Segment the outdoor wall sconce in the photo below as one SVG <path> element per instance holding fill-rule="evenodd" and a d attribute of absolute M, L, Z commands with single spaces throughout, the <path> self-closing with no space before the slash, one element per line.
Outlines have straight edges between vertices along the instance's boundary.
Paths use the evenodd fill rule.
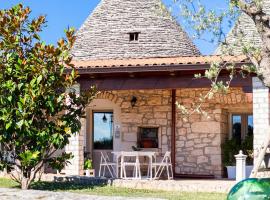
<path fill-rule="evenodd" d="M 133 96 L 131 100 L 131 104 L 132 108 L 136 105 L 137 101 L 137 97 Z"/>

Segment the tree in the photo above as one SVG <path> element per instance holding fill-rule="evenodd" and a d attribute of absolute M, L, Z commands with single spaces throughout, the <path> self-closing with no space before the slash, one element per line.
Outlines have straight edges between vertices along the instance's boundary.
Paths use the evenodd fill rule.
<path fill-rule="evenodd" d="M 270 7 L 270 0 L 228 0 L 227 8 L 219 9 L 210 9 L 199 0 L 173 0 L 176 4 L 180 6 L 180 14 L 192 29 L 192 31 L 197 39 L 204 39 L 216 44 L 222 44 L 219 49 L 220 58 L 220 62 L 211 64 L 210 68 L 203 74 L 194 75 L 198 78 L 208 78 L 211 82 L 211 88 L 207 94 L 201 96 L 199 105 L 194 105 L 193 109 L 189 110 L 179 103 L 178 106 L 182 113 L 187 116 L 195 112 L 206 114 L 206 112 L 201 109 L 201 103 L 213 97 L 214 93 L 219 92 L 227 92 L 230 87 L 231 80 L 238 74 L 246 76 L 247 73 L 255 73 L 262 81 L 266 87 L 270 88 L 270 16 L 268 11 Z M 243 17 L 243 16 L 248 19 L 250 23 L 254 25 L 255 33 L 255 37 L 258 37 L 260 41 L 259 45 L 252 41 L 247 41 L 244 34 L 245 30 L 236 19 Z M 233 60 L 222 65 L 224 55 L 233 55 L 238 54 L 243 55 L 250 60 L 251 64 L 252 65 L 244 66 L 240 69 L 236 67 L 236 63 Z M 255 177 L 262 160 L 267 147 L 270 142 L 270 130 L 269 132 L 264 147 L 257 160 L 252 176 Z M 235 41 L 227 41 L 224 29 L 235 22 L 234 28 L 229 34 L 234 35 Z M 219 80 L 219 76 L 222 70 L 226 70 L 230 72 L 227 82 Z M 235 54 L 234 47 L 240 47 L 240 51 Z"/>
<path fill-rule="evenodd" d="M 84 116 L 84 109 L 86 104 L 93 99 L 96 93 L 95 88 L 90 88 L 87 92 L 82 95 L 78 95 L 72 87 L 76 82 L 78 75 L 71 62 L 70 51 L 75 40 L 74 29 L 70 29 L 66 30 L 66 37 L 59 40 L 56 46 L 52 45 L 47 45 L 41 40 L 39 35 L 46 23 L 46 19 L 43 15 L 31 20 L 29 16 L 31 11 L 29 7 L 24 7 L 20 4 L 11 8 L 0 11 L 0 142 L 4 150 L 0 154 L 0 167 L 12 170 L 11 176 L 20 184 L 22 189 L 28 189 L 30 185 L 45 164 L 60 170 L 67 164 L 72 155 L 65 153 L 56 156 L 55 152 L 62 149 L 69 143 L 69 139 L 73 134 L 78 133 L 81 127 L 80 118 Z"/>

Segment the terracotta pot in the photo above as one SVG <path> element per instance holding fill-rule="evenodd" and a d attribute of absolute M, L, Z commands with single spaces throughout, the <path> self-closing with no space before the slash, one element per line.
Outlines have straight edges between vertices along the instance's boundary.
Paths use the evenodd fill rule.
<path fill-rule="evenodd" d="M 151 140 L 145 140 L 141 143 L 143 144 L 143 148 L 153 148 L 153 141 Z"/>

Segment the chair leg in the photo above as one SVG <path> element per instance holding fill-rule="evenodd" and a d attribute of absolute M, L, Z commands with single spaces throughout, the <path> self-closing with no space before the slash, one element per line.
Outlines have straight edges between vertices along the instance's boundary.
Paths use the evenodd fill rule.
<path fill-rule="evenodd" d="M 147 176 L 148 177 L 150 177 L 150 165 L 148 165 Z"/>
<path fill-rule="evenodd" d="M 99 177 L 101 177 L 101 171 L 102 165 L 100 165 L 99 170 Z"/>
<path fill-rule="evenodd" d="M 126 175 L 126 166 L 124 164 L 123 166 L 124 178 L 126 179 L 127 178 Z"/>
<path fill-rule="evenodd" d="M 158 177 L 159 179 L 162 174 L 164 170 L 164 166 L 162 166 L 160 171 L 159 172 Z"/>
<path fill-rule="evenodd" d="M 112 178 L 113 178 L 113 175 L 109 165 L 107 165 L 108 170 Z"/>
<path fill-rule="evenodd" d="M 103 177 L 105 177 L 106 166 L 103 166 Z"/>
<path fill-rule="evenodd" d="M 105 167 L 102 165 L 100 165 L 99 170 L 99 175 L 98 173 L 99 177 L 101 177 L 102 169 L 102 167 Z"/>
<path fill-rule="evenodd" d="M 141 177 L 140 164 L 138 163 L 136 163 L 136 179 L 141 179 Z"/>
<path fill-rule="evenodd" d="M 171 179 L 173 179 L 173 172 L 172 165 L 170 165 L 171 175 Z"/>
<path fill-rule="evenodd" d="M 169 167 L 167 163 L 166 168 L 168 180 L 170 179 L 169 168 Z"/>
<path fill-rule="evenodd" d="M 159 166 L 157 171 L 156 169 L 155 171 L 155 175 L 154 179 L 156 179 L 159 173 L 161 166 Z"/>

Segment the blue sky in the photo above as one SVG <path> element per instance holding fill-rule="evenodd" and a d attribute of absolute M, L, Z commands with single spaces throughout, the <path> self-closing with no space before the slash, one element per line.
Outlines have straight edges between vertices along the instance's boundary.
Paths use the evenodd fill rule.
<path fill-rule="evenodd" d="M 101 0 L 20 0 L 0 0 L 0 9 L 7 8 L 11 7 L 11 6 L 21 2 L 25 5 L 30 6 L 33 12 L 32 13 L 33 16 L 37 16 L 41 14 L 46 15 L 48 23 L 47 26 L 42 34 L 42 39 L 49 43 L 55 43 L 63 34 L 63 30 L 69 26 L 74 27 L 78 29 L 80 26 Z M 202 0 L 203 4 L 204 3 L 210 8 L 220 9 L 226 7 L 226 0 Z M 213 52 L 215 48 L 214 46 L 208 43 L 201 41 L 195 41 L 196 45 L 197 45 L 203 54 L 209 54 Z M 170 5 L 173 0 L 163 0 L 166 5 Z"/>

